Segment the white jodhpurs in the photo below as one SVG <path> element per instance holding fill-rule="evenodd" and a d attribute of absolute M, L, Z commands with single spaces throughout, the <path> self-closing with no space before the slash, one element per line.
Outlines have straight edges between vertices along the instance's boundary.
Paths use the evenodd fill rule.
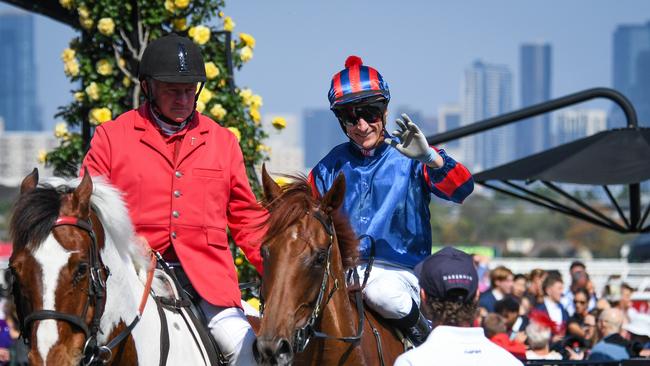
<path fill-rule="evenodd" d="M 211 333 L 223 354 L 229 361 L 229 365 L 238 365 L 247 366 L 256 364 L 252 351 L 253 344 L 255 340 L 255 334 L 246 317 L 242 309 L 235 307 L 224 308 L 215 306 L 210 304 L 204 300 L 201 300 L 200 305 L 208 321 L 207 325 Z"/>
<path fill-rule="evenodd" d="M 419 308 L 420 301 L 419 290 L 419 284 L 417 278 L 411 270 L 387 265 L 379 263 L 375 263 L 372 268 L 366 286 L 363 291 L 365 301 L 373 310 L 377 312 L 383 317 L 389 319 L 401 319 L 410 314 L 414 301 Z M 357 267 L 361 282 L 362 281 L 367 264 L 362 264 Z"/>

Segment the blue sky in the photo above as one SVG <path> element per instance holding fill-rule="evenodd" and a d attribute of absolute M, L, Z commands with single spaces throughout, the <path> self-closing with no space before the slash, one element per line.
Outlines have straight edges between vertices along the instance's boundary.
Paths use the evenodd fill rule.
<path fill-rule="evenodd" d="M 235 33 L 244 32 L 253 35 L 257 41 L 254 57 L 236 76 L 237 85 L 249 87 L 264 97 L 263 113 L 299 113 L 305 108 L 327 108 L 327 93 L 331 76 L 342 68 L 346 56 L 353 54 L 361 56 L 365 63 L 378 69 L 390 84 L 393 106 L 407 105 L 420 110 L 426 115 L 435 115 L 440 104 L 458 102 L 463 71 L 474 59 L 508 65 L 513 72 L 514 107 L 518 107 L 519 79 L 519 46 L 524 42 L 547 41 L 553 46 L 553 96 L 557 97 L 591 87 L 612 85 L 612 35 L 618 24 L 645 23 L 650 20 L 650 0 L 509 0 L 423 1 L 346 0 L 309 1 L 291 0 L 273 2 L 262 0 L 238 0 L 227 2 L 224 12 L 236 21 Z M 37 73 L 44 120 L 51 125 L 56 107 L 72 100 L 68 92 L 71 88 L 64 75 L 59 55 L 74 35 L 71 29 L 40 16 L 36 20 Z M 0 11 L 10 9 L 9 5 L 1 4 Z"/>

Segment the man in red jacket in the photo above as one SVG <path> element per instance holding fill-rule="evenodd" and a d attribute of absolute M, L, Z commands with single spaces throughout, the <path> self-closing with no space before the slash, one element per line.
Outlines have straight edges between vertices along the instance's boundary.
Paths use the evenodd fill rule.
<path fill-rule="evenodd" d="M 190 293 L 194 292 L 195 299 L 206 316 L 208 327 L 230 364 L 253 365 L 252 346 L 255 336 L 241 309 L 241 298 L 235 266 L 229 249 L 226 228 L 254 266 L 261 274 L 262 266 L 259 250 L 264 230 L 260 230 L 266 219 L 266 212 L 258 205 L 249 185 L 241 150 L 236 138 L 231 132 L 195 110 L 197 98 L 197 82 L 202 87 L 206 80 L 204 64 L 200 49 L 186 38 L 171 33 L 150 43 L 143 54 L 139 71 L 140 84 L 147 100 L 143 105 L 97 127 L 83 164 L 93 176 L 103 176 L 123 192 L 137 233 L 145 237 L 152 248 L 159 251 L 180 277 L 187 276 Z"/>

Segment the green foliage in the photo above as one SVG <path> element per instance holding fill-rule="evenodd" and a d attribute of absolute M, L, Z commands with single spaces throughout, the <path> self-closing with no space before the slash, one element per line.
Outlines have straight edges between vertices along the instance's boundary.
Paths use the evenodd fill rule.
<path fill-rule="evenodd" d="M 251 58 L 255 42 L 252 36 L 243 33 L 228 43 L 235 23 L 220 11 L 224 5 L 224 0 L 168 0 L 164 1 L 142 0 L 58 0 L 61 6 L 79 18 L 76 27 L 79 33 L 61 55 L 66 75 L 79 87 L 71 91 L 75 100 L 68 105 L 60 107 L 57 116 L 64 119 L 66 124 L 59 124 L 55 133 L 61 144 L 41 158 L 47 165 L 53 167 L 57 176 L 76 176 L 85 152 L 81 135 L 75 131 L 87 120 L 94 126 L 112 119 L 124 112 L 137 107 L 143 100 L 138 79 L 138 65 L 143 51 L 149 42 L 172 31 L 191 38 L 202 49 L 208 78 L 197 104 L 197 110 L 209 116 L 239 137 L 249 178 L 256 194 L 261 194 L 253 167 L 267 158 L 265 149 L 261 148 L 261 140 L 267 136 L 260 126 L 260 108 L 263 100 L 248 89 L 241 90 L 234 85 L 230 69 L 239 69 Z M 254 272 L 249 264 L 245 261 L 238 266 L 243 281 L 248 281 Z M 227 54 L 231 54 L 232 66 L 228 65 Z"/>

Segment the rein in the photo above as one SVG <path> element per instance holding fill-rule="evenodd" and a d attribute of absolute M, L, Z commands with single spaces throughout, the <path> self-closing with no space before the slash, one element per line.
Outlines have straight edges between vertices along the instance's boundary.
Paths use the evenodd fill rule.
<path fill-rule="evenodd" d="M 67 322 L 84 332 L 86 340 L 83 348 L 81 364 L 85 366 L 107 363 L 111 358 L 113 349 L 130 335 L 140 319 L 150 291 L 153 277 L 153 269 L 151 265 L 148 271 L 147 280 L 142 299 L 136 316 L 131 323 L 106 345 L 100 347 L 97 342 L 97 334 L 100 330 L 100 321 L 105 309 L 106 299 L 106 282 L 110 273 L 109 268 L 102 263 L 100 256 L 95 233 L 91 221 L 69 216 L 59 216 L 51 229 L 61 226 L 74 226 L 87 232 L 91 239 L 89 265 L 88 271 L 90 276 L 86 303 L 80 316 L 52 310 L 41 310 L 35 311 L 23 318 L 22 301 L 19 300 L 20 291 L 18 283 L 14 282 L 12 286 L 16 298 L 21 330 L 22 334 L 29 334 L 32 324 L 36 321 L 49 320 L 53 319 Z M 95 304 L 95 310 L 89 327 L 85 322 L 87 311 L 91 304 Z M 10 267 L 12 278 L 16 278 L 12 268 Z M 25 337 L 25 342 L 29 344 L 29 338 Z M 155 265 L 155 258 L 151 261 Z"/>

